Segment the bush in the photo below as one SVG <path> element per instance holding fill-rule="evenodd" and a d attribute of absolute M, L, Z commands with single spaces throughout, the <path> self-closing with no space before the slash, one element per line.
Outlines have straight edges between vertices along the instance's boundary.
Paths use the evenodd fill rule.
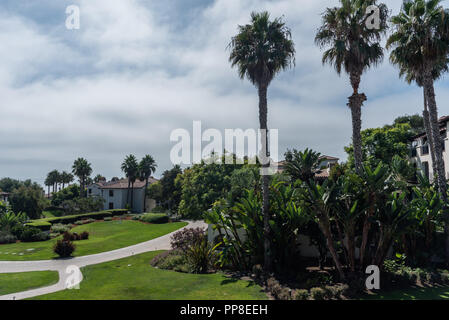
<path fill-rule="evenodd" d="M 209 243 L 205 237 L 202 241 L 194 243 L 186 252 L 186 256 L 190 269 L 192 273 L 206 273 L 212 268 L 216 265 L 218 259 L 215 249 L 210 242 Z"/>
<path fill-rule="evenodd" d="M 309 294 L 308 290 L 302 289 L 298 289 L 300 290 L 296 290 L 294 297 L 295 300 L 308 300 L 309 296 Z"/>
<path fill-rule="evenodd" d="M 176 251 L 166 251 L 156 256 L 151 260 L 150 264 L 153 266 L 161 269 L 170 270 L 187 273 L 189 272 L 189 267 L 187 263 L 185 255 L 181 254 Z"/>
<path fill-rule="evenodd" d="M 18 224 L 11 228 L 11 234 L 15 236 L 17 239 L 21 237 L 22 234 L 25 229 L 25 228 L 22 224 Z"/>
<path fill-rule="evenodd" d="M 14 243 L 17 241 L 17 237 L 12 234 L 8 232 L 2 231 L 0 231 L 0 244 L 5 244 Z"/>
<path fill-rule="evenodd" d="M 87 240 L 89 237 L 89 232 L 85 231 L 81 233 L 79 237 L 81 241 L 82 240 Z"/>
<path fill-rule="evenodd" d="M 50 238 L 49 233 L 40 230 L 40 229 L 34 227 L 26 226 L 25 227 L 19 238 L 21 241 L 26 242 L 31 242 L 44 241 L 49 239 Z"/>
<path fill-rule="evenodd" d="M 52 225 L 51 229 L 52 233 L 55 233 L 62 234 L 66 232 L 70 231 L 71 227 L 69 225 L 59 224 L 61 223 Z"/>
<path fill-rule="evenodd" d="M 144 214 L 140 219 L 140 221 L 148 223 L 161 224 L 166 223 L 170 220 L 169 219 L 168 215 L 160 213 L 146 213 L 148 214 Z"/>
<path fill-rule="evenodd" d="M 194 245 L 203 241 L 206 237 L 204 230 L 200 228 L 186 228 L 173 234 L 171 238 L 171 245 L 174 250 L 179 250 L 185 252 Z"/>
<path fill-rule="evenodd" d="M 70 257 L 74 251 L 75 251 L 76 247 L 71 241 L 62 240 L 58 240 L 53 249 L 54 252 L 61 257 Z"/>
<path fill-rule="evenodd" d="M 50 222 L 38 220 L 26 224 L 26 226 L 37 228 L 41 230 L 42 231 L 49 231 L 51 228 L 52 224 Z"/>
<path fill-rule="evenodd" d="M 89 237 L 89 233 L 86 231 L 85 231 L 80 234 L 79 234 L 75 232 L 71 233 L 69 232 L 65 232 L 63 235 L 63 240 L 66 241 L 70 241 L 87 240 Z"/>
<path fill-rule="evenodd" d="M 105 216 L 104 221 L 111 221 L 114 219 L 111 217 L 106 217 Z"/>
<path fill-rule="evenodd" d="M 315 300 L 324 300 L 325 296 L 325 290 L 323 288 L 315 287 L 310 290 L 311 297 Z"/>

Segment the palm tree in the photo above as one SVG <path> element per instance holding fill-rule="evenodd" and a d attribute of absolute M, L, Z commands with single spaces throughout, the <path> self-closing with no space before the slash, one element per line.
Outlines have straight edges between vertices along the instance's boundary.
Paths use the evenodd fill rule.
<path fill-rule="evenodd" d="M 50 197 L 50 187 L 51 187 L 53 183 L 52 184 L 51 178 L 49 174 L 48 173 L 44 183 L 46 187 L 47 185 L 48 189 L 48 197 Z"/>
<path fill-rule="evenodd" d="M 292 151 L 288 150 L 285 154 L 285 162 L 286 160 L 285 168 L 286 172 L 292 177 L 293 182 L 299 179 L 305 183 L 309 183 L 310 179 L 313 179 L 316 171 L 320 168 L 320 164 L 323 162 L 321 158 L 321 154 L 310 149 L 306 148 L 303 152 L 295 149 Z"/>
<path fill-rule="evenodd" d="M 148 181 L 151 175 L 155 172 L 157 165 L 155 161 L 151 155 L 145 155 L 145 156 L 141 161 L 139 165 L 140 178 L 142 181 L 145 180 L 145 184 L 144 203 L 144 210 L 146 210 L 146 194 L 148 187 Z"/>
<path fill-rule="evenodd" d="M 441 198 L 445 204 L 444 208 L 446 243 L 446 261 L 449 265 L 449 215 L 447 205 L 447 186 L 439 127 L 437 107 L 434 88 L 435 74 L 441 64 L 446 62 L 449 51 L 449 11 L 441 6 L 442 0 L 412 0 L 404 1 L 400 13 L 391 19 L 394 31 L 387 41 L 387 48 L 392 48 L 390 60 L 401 68 L 404 68 L 413 75 L 421 75 L 422 78 L 418 79 L 422 84 L 429 116 L 430 138 L 436 165 L 436 176 Z"/>
<path fill-rule="evenodd" d="M 52 191 L 53 193 L 57 192 L 57 184 L 59 183 L 60 179 L 60 174 L 58 170 L 52 170 L 52 171 L 48 173 L 46 182 L 47 181 L 52 187 Z"/>
<path fill-rule="evenodd" d="M 423 115 L 423 119 L 426 136 L 427 137 L 431 152 L 430 151 L 431 157 L 434 176 L 438 171 L 436 166 L 435 151 L 433 137 L 431 133 L 431 126 L 427 100 L 425 92 L 423 85 L 423 74 L 419 72 L 412 67 L 408 65 L 408 61 L 402 61 L 396 58 L 395 54 L 393 51 L 390 57 L 391 62 L 399 67 L 400 77 L 404 77 L 408 84 L 415 82 L 418 86 L 422 88 L 423 92 L 423 100 L 424 104 Z M 443 59 L 434 66 L 434 68 L 432 72 L 432 76 L 434 81 L 438 80 L 441 76 L 449 70 L 448 65 L 449 61 L 448 57 Z"/>
<path fill-rule="evenodd" d="M 61 174 L 62 189 L 63 187 L 63 190 L 66 184 L 68 185 L 72 182 L 74 178 L 73 174 L 69 173 L 65 171 L 64 170 Z"/>
<path fill-rule="evenodd" d="M 96 184 L 97 183 L 101 181 L 105 181 L 106 179 L 105 177 L 100 174 L 98 174 L 93 178 L 95 179 L 93 180 Z"/>
<path fill-rule="evenodd" d="M 131 154 L 131 155 L 126 156 L 126 157 L 121 166 L 121 169 L 125 174 L 128 179 L 128 183 L 127 202 L 129 204 L 132 210 L 133 206 L 133 187 L 139 173 L 139 165 L 135 156 Z M 129 203 L 130 188 L 131 188 L 131 202 Z"/>
<path fill-rule="evenodd" d="M 86 159 L 82 158 L 77 158 L 74 162 L 72 169 L 73 174 L 79 178 L 80 184 L 80 196 L 86 196 L 85 192 L 85 186 L 87 178 L 92 174 L 92 169 L 91 165 Z"/>
<path fill-rule="evenodd" d="M 267 89 L 276 74 L 294 65 L 294 59 L 295 51 L 290 30 L 280 18 L 276 18 L 271 22 L 269 12 L 256 13 L 254 11 L 251 15 L 251 23 L 238 27 L 239 33 L 233 37 L 228 47 L 232 50 L 229 59 L 233 67 L 237 66 L 239 75 L 241 79 L 248 78 L 252 84 L 256 86 L 258 90 L 259 100 L 259 118 L 260 128 L 262 132 L 262 167 L 266 171 L 270 165 L 270 161 L 267 155 Z M 269 211 L 269 177 L 265 171 L 262 179 L 264 230 L 264 265 L 266 271 L 271 271 L 271 265 Z"/>
<path fill-rule="evenodd" d="M 352 122 L 354 157 L 355 167 L 359 175 L 363 169 L 362 160 L 361 117 L 361 108 L 363 104 L 367 99 L 365 93 L 359 93 L 359 87 L 362 74 L 371 67 L 380 63 L 383 59 L 383 49 L 379 42 L 386 31 L 388 10 L 385 4 L 377 4 L 377 0 L 340 0 L 341 7 L 327 8 L 322 15 L 322 24 L 317 33 L 315 39 L 315 43 L 322 48 L 328 48 L 324 53 L 322 59 L 323 64 L 328 63 L 333 66 L 338 74 L 340 75 L 343 69 L 349 76 L 351 85 L 354 93 L 348 98 L 348 106 L 351 110 Z M 379 28 L 367 28 L 366 13 L 369 6 L 376 6 L 379 10 Z"/>

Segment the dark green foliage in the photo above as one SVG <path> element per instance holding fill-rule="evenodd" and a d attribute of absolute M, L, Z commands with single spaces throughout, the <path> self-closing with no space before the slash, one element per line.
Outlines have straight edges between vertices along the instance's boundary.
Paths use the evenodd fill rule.
<path fill-rule="evenodd" d="M 51 204 L 56 207 L 60 207 L 64 201 L 71 200 L 73 200 L 80 197 L 80 191 L 79 186 L 75 185 L 72 185 L 60 191 L 55 193 L 52 195 Z"/>
<path fill-rule="evenodd" d="M 44 204 L 43 190 L 32 187 L 21 186 L 17 189 L 14 189 L 9 199 L 9 202 L 11 205 L 12 210 L 16 213 L 22 212 L 26 214 L 30 219 L 37 219 L 41 217 L 42 212 Z"/>
<path fill-rule="evenodd" d="M 13 243 L 17 241 L 17 237 L 9 232 L 5 231 L 0 231 L 0 244 L 4 244 Z"/>
<path fill-rule="evenodd" d="M 35 242 L 48 240 L 50 237 L 48 232 L 41 231 L 40 229 L 32 227 L 26 226 L 19 237 L 20 240 L 24 242 Z"/>
<path fill-rule="evenodd" d="M 140 217 L 140 221 L 148 223 L 160 224 L 169 222 L 169 218 L 168 215 L 160 213 L 147 213 Z"/>

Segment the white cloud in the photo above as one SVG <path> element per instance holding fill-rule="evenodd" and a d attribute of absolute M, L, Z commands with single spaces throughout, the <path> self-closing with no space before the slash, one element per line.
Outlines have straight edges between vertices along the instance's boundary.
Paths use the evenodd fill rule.
<path fill-rule="evenodd" d="M 297 52 L 296 68 L 277 76 L 269 90 L 269 126 L 279 129 L 280 149 L 310 147 L 324 153 L 345 157 L 343 149 L 351 140 L 351 119 L 346 103 L 351 90 L 347 76 L 338 77 L 330 67 L 321 65 L 321 53 L 312 40 L 320 21 L 320 14 L 326 6 L 336 5 L 334 0 L 307 0 L 257 1 L 220 0 L 189 13 L 194 17 L 182 28 L 174 27 L 175 23 L 143 1 L 80 0 L 81 29 L 77 31 L 62 30 L 60 25 L 41 27 L 32 18 L 9 12 L 0 18 L 0 40 L 8 48 L 0 53 L 0 95 L 2 99 L 0 110 L 0 176 L 10 176 L 24 179 L 30 177 L 41 182 L 48 171 L 54 168 L 68 170 L 75 157 L 84 156 L 91 161 L 96 172 L 110 177 L 120 175 L 120 163 L 126 154 L 133 153 L 140 157 L 147 153 L 153 154 L 159 163 L 158 174 L 169 167 L 170 131 L 177 128 L 191 129 L 193 120 L 201 120 L 204 128 L 249 128 L 258 126 L 257 91 L 248 81 L 239 79 L 236 70 L 230 68 L 226 46 L 237 31 L 237 25 L 248 23 L 250 11 L 268 9 L 273 17 L 282 15 L 292 30 Z M 383 125 L 401 114 L 420 112 L 420 91 L 398 79 L 396 70 L 389 65 L 387 57 L 385 63 L 362 78 L 362 88 L 369 98 L 363 110 L 363 127 Z M 448 113 L 444 103 L 449 93 L 443 84 L 437 87 L 440 113 Z M 171 17 L 183 16 L 188 13 L 179 11 Z"/>

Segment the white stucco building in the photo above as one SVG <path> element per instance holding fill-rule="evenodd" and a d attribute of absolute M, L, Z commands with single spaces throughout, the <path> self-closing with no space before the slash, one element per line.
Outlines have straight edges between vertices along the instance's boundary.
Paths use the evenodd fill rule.
<path fill-rule="evenodd" d="M 127 204 L 128 184 L 128 179 L 120 179 L 122 180 L 107 182 L 99 182 L 88 186 L 87 190 L 88 196 L 95 196 L 103 198 L 104 202 L 104 210 L 113 209 L 125 209 Z M 155 200 L 151 199 L 147 197 L 146 204 L 146 208 L 144 208 L 145 186 L 145 181 L 136 180 L 134 184 L 133 195 L 133 211 L 138 213 L 149 212 L 156 206 Z M 157 181 L 158 180 L 152 177 L 149 180 L 149 185 Z M 129 201 L 131 201 L 131 188 L 129 191 Z"/>
<path fill-rule="evenodd" d="M 428 139 L 426 133 L 422 133 L 414 137 L 412 142 L 411 159 L 418 169 L 419 168 L 432 182 L 434 176 L 431 156 L 430 151 L 430 147 L 428 143 Z M 449 116 L 444 116 L 439 119 L 440 129 L 440 133 L 443 152 L 443 157 L 447 180 L 449 177 L 449 156 L 447 151 L 449 146 L 447 134 L 449 122 Z"/>

